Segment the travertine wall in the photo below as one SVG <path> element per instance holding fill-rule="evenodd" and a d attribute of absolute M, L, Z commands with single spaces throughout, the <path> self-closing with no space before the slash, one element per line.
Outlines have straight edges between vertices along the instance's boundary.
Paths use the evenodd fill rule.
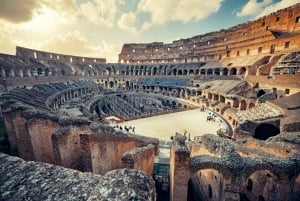
<path fill-rule="evenodd" d="M 119 63 L 185 63 L 202 61 L 231 59 L 248 56 L 267 54 L 273 54 L 279 51 L 283 51 L 300 48 L 300 41 L 299 37 L 300 23 L 296 21 L 300 15 L 300 5 L 299 3 L 287 8 L 283 9 L 260 18 L 256 20 L 237 25 L 227 29 L 196 36 L 190 38 L 174 41 L 170 44 L 165 44 L 161 42 L 155 42 L 147 44 L 124 44 L 120 54 L 119 55 Z"/>
<path fill-rule="evenodd" d="M 61 54 L 48 52 L 31 49 L 17 46 L 16 51 L 16 56 L 27 58 L 33 58 L 35 59 L 60 61 L 70 63 L 82 63 L 87 62 L 85 63 L 101 64 L 106 63 L 106 59 L 102 58 L 96 58 L 86 57 L 67 55 Z"/>

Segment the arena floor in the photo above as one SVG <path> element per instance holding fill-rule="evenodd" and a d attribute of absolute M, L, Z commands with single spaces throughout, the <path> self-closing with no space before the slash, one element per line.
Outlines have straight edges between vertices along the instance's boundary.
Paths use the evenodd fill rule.
<path fill-rule="evenodd" d="M 186 133 L 187 138 L 190 134 L 191 139 L 194 139 L 194 136 L 200 136 L 204 134 L 216 134 L 217 130 L 220 128 L 226 129 L 227 125 L 221 119 L 217 117 L 215 122 L 211 121 L 207 121 L 207 117 L 211 111 L 208 110 L 202 113 L 199 108 L 192 110 L 163 115 L 146 118 L 129 121 L 117 124 L 120 126 L 125 127 L 125 124 L 128 128 L 130 126 L 135 127 L 135 133 L 141 135 L 159 138 L 159 139 L 168 141 L 176 132 L 183 134 Z"/>

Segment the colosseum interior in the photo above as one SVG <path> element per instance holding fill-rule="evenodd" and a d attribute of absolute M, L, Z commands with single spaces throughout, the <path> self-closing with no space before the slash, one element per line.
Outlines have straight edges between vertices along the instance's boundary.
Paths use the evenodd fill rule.
<path fill-rule="evenodd" d="M 300 3 L 263 17 L 226 29 L 175 41 L 169 44 L 158 42 L 143 44 L 124 44 L 120 53 L 118 63 L 107 63 L 105 58 L 91 58 L 47 52 L 21 47 L 16 47 L 16 55 L 0 54 L 1 117 L 5 125 L 6 134 L 1 141 L 0 168 L 0 200 L 142 200 L 203 201 L 300 201 Z M 185 133 L 175 133 L 168 141 L 135 133 L 133 128 L 122 127 L 118 123 L 160 115 L 187 111 L 196 108 L 203 113 L 210 111 L 206 121 L 223 121 L 227 125 L 226 129 L 220 129 L 215 133 L 200 133 L 192 138 Z M 167 158 L 159 157 L 164 149 L 170 152 Z"/>

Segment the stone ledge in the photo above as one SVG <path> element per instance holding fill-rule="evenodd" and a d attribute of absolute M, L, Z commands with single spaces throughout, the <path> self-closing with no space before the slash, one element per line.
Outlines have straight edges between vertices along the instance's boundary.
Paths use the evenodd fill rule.
<path fill-rule="evenodd" d="M 153 179 L 143 172 L 135 170 L 123 169 L 114 170 L 102 176 L 89 173 L 85 173 L 70 169 L 39 162 L 26 162 L 19 158 L 0 153 L 0 160 L 1 164 L 0 169 L 1 178 L 0 179 L 0 200 L 12 201 L 15 200 L 59 200 L 63 201 L 74 200 L 105 200 L 109 201 L 124 200 L 133 200 L 154 201 L 156 196 L 155 185 Z"/>

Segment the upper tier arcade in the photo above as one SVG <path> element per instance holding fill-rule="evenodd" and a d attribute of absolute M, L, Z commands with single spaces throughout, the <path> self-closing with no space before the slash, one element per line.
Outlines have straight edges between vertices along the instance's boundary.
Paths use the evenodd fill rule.
<path fill-rule="evenodd" d="M 145 44 L 135 44 L 137 43 L 124 44 L 119 57 L 119 63 L 134 63 L 138 64 L 155 63 L 181 63 L 205 61 L 218 60 L 225 60 L 251 56 L 266 55 L 273 55 L 282 52 L 287 52 L 300 49 L 300 2 L 290 7 L 283 9 L 260 18 L 256 20 L 237 25 L 233 27 L 201 35 L 195 36 L 191 38 L 176 40 L 169 44 L 165 44 L 161 42 L 156 42 Z"/>
<path fill-rule="evenodd" d="M 99 58 L 85 57 L 79 56 L 67 55 L 55 53 L 48 52 L 31 49 L 17 46 L 16 49 L 16 56 L 24 58 L 32 58 L 41 60 L 45 60 L 58 61 L 68 63 L 82 63 L 101 64 L 106 63 L 106 59 L 104 58 Z"/>

